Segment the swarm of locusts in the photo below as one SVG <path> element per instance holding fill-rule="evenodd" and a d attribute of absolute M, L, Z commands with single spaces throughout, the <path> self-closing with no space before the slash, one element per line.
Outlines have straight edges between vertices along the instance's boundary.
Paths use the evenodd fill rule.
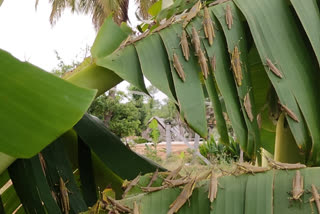
<path fill-rule="evenodd" d="M 219 183 L 219 178 L 227 173 L 223 170 L 216 166 L 210 167 L 195 175 L 188 174 L 182 164 L 174 170 L 167 172 L 161 172 L 157 169 L 154 173 L 151 173 L 144 176 L 144 179 L 148 179 L 143 186 L 140 186 L 139 181 L 143 177 L 139 175 L 129 183 L 126 183 L 123 196 L 124 198 L 128 194 L 133 196 L 140 193 L 129 192 L 132 188 L 137 186 L 141 192 L 148 194 L 169 188 L 180 188 L 180 193 L 175 200 L 170 203 L 167 213 L 172 214 L 177 213 L 190 199 L 196 186 L 200 186 L 207 185 L 208 191 L 208 200 L 210 201 L 212 209 L 213 203 L 219 196 L 220 189 L 225 189 L 229 187 L 223 186 Z M 294 175 L 292 178 L 292 189 L 287 193 L 291 196 L 287 198 L 290 201 L 301 201 L 301 196 L 305 194 L 304 183 L 304 177 L 300 171 L 300 169 L 307 167 L 303 164 L 299 163 L 282 163 L 274 160 L 268 157 L 264 157 L 268 160 L 268 167 L 263 167 L 255 166 L 247 162 L 240 163 L 236 163 L 234 171 L 230 171 L 228 174 L 238 176 L 242 174 L 250 174 L 254 176 L 257 173 L 262 173 L 273 169 L 280 170 L 296 170 Z M 112 213 L 119 213 L 123 212 L 136 214 L 140 214 L 141 201 L 137 200 L 132 202 L 131 206 L 125 206 L 121 200 L 119 201 L 110 197 L 106 197 L 100 201 L 90 210 L 108 210 Z M 320 198 L 315 185 L 312 185 L 310 203 L 315 202 L 320 214 Z M 91 212 L 95 214 L 100 212 Z M 184 173 L 180 172 L 184 169 Z M 180 174 L 186 174 L 184 176 Z"/>
<path fill-rule="evenodd" d="M 195 52 L 195 54 L 198 58 L 198 62 L 200 65 L 201 70 L 205 79 L 207 79 L 209 72 L 207 61 L 208 61 L 205 55 L 205 51 L 201 50 L 201 41 L 197 30 L 193 25 L 192 30 L 192 39 L 191 39 Z M 214 27 L 207 7 L 204 7 L 203 24 L 203 28 L 205 36 L 208 39 L 209 45 L 213 45 L 213 40 L 215 36 Z M 183 29 L 180 39 L 180 43 L 183 55 L 186 61 L 188 61 L 190 56 L 190 52 L 189 45 L 187 38 L 187 32 Z M 199 0 L 191 9 L 186 16 L 183 23 L 183 28 L 185 28 L 190 21 L 195 17 L 196 17 L 201 8 L 201 3 Z M 186 79 L 183 68 L 179 60 L 178 56 L 174 52 L 173 57 L 173 65 L 179 76 L 182 81 L 185 81 Z"/>
<path fill-rule="evenodd" d="M 180 44 L 183 55 L 186 61 L 189 61 L 190 55 L 190 50 L 186 32 L 184 29 L 189 23 L 192 19 L 196 17 L 199 12 L 201 8 L 201 1 L 198 1 L 190 10 L 189 12 L 184 15 L 182 26 L 183 27 L 182 32 L 180 38 Z M 209 72 L 209 68 L 207 62 L 208 61 L 204 50 L 201 49 L 201 43 L 200 38 L 198 34 L 198 31 L 193 25 L 192 30 L 192 39 L 191 39 L 195 53 L 198 59 L 199 64 L 202 72 L 205 79 L 207 79 Z M 204 6 L 203 15 L 203 22 L 202 20 L 204 34 L 207 39 L 210 46 L 212 45 L 215 36 L 215 32 L 214 27 L 208 8 Z M 175 69 L 178 75 L 183 82 L 186 81 L 186 76 L 184 72 L 183 67 L 178 56 L 175 51 L 172 55 L 172 62 Z M 174 18 L 170 19 L 162 25 L 161 25 L 152 32 L 155 32 L 161 30 L 174 22 Z M 215 57 L 211 59 L 211 66 L 214 71 L 216 67 L 216 65 Z"/>

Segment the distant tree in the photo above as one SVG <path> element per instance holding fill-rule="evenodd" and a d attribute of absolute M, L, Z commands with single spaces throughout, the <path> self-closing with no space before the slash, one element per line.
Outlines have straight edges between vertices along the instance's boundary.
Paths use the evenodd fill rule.
<path fill-rule="evenodd" d="M 144 130 L 147 128 L 146 125 L 147 121 L 148 109 L 145 104 L 144 102 L 145 98 L 144 98 L 145 96 L 138 88 L 132 85 L 129 85 L 128 89 L 131 95 L 131 100 L 138 112 L 138 116 L 140 123 L 139 128 L 140 132 L 136 134 L 140 135 L 142 130 Z"/>
<path fill-rule="evenodd" d="M 178 115 L 179 114 L 175 104 L 173 101 L 167 98 L 163 100 L 164 104 L 163 103 L 160 107 L 154 114 L 159 117 L 167 119 L 174 120 Z"/>
<path fill-rule="evenodd" d="M 69 64 L 64 61 L 57 50 L 54 51 L 57 59 L 58 63 L 57 67 L 50 72 L 60 77 L 64 75 L 66 73 L 75 69 L 81 62 L 83 60 L 87 57 L 89 52 L 90 52 L 90 48 L 91 47 L 87 46 L 85 48 L 81 50 L 79 54 L 77 55 L 75 60 L 74 60 Z"/>
<path fill-rule="evenodd" d="M 158 123 L 156 119 L 154 119 L 150 122 L 149 127 L 151 129 L 150 136 L 152 139 L 153 143 L 158 143 L 159 141 L 160 136 L 160 132 L 158 128 Z"/>
<path fill-rule="evenodd" d="M 66 64 L 64 60 L 61 57 L 57 51 L 55 49 L 56 60 L 57 58 L 58 62 L 57 68 L 54 68 L 51 72 L 56 75 L 60 77 L 64 75 L 66 73 L 76 68 L 80 63 L 79 61 L 74 61 L 70 64 Z"/>
<path fill-rule="evenodd" d="M 122 102 L 126 96 L 123 92 L 119 91 L 112 91 L 108 96 L 104 94 L 95 99 L 89 108 L 88 112 L 96 116 L 104 122 L 107 127 L 118 136 L 122 138 L 140 133 L 141 131 L 139 128 L 140 122 L 138 116 L 139 113 L 133 102 L 128 102 L 126 103 Z"/>

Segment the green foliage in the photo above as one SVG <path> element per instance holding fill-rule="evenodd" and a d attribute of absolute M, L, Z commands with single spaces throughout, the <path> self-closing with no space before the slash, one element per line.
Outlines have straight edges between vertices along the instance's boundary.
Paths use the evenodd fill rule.
<path fill-rule="evenodd" d="M 154 113 L 154 115 L 159 117 L 171 120 L 175 119 L 178 115 L 179 113 L 177 109 L 173 100 L 167 98 L 163 100 L 166 103 L 162 105 L 161 105 L 159 109 L 157 109 Z"/>
<path fill-rule="evenodd" d="M 217 161 L 220 163 L 224 161 L 229 163 L 233 161 L 236 161 L 239 157 L 240 151 L 239 144 L 237 144 L 234 140 L 230 138 L 229 141 L 230 141 L 230 145 L 226 145 L 222 143 L 216 143 L 212 135 L 210 138 L 199 146 L 199 150 L 202 155 L 212 161 Z"/>
<path fill-rule="evenodd" d="M 312 196 L 310 190 L 312 184 L 319 188 L 320 183 L 319 179 L 320 173 L 319 168 L 306 168 L 299 170 L 304 179 L 304 191 L 300 197 L 301 201 L 289 199 L 292 195 L 292 180 L 296 173 L 296 170 L 271 170 L 261 173 L 249 173 L 240 175 L 218 176 L 218 181 L 216 199 L 212 202 L 209 201 L 208 196 L 210 185 L 210 178 L 202 181 L 197 181 L 189 199 L 182 206 L 177 213 L 182 214 L 192 214 L 196 213 L 207 214 L 224 214 L 233 213 L 242 214 L 255 213 L 263 214 L 280 213 L 284 214 L 313 213 L 317 213 L 316 203 L 312 201 L 308 203 Z M 151 174 L 147 174 L 140 177 L 139 185 L 131 189 L 124 199 L 117 201 L 121 204 L 133 209 L 135 203 L 139 205 L 139 214 L 148 214 L 152 213 L 163 214 L 167 214 L 171 204 L 177 199 L 183 188 L 172 187 L 161 189 L 163 190 L 147 193 L 143 192 L 141 188 L 147 186 L 152 176 Z M 158 178 L 154 183 L 153 187 L 161 186 L 166 174 L 159 173 Z M 98 213 L 107 213 L 109 210 L 104 210 Z M 197 171 L 200 175 L 205 172 L 201 171 Z M 85 213 L 93 212 L 93 208 L 91 210 Z M 222 172 L 216 171 L 216 175 Z"/>
<path fill-rule="evenodd" d="M 123 92 L 118 91 L 113 95 L 102 95 L 95 99 L 87 112 L 96 116 L 104 122 L 107 127 L 114 133 L 121 138 L 133 135 L 142 131 L 139 128 L 140 122 L 140 118 L 136 115 L 139 115 L 139 111 L 135 106 L 133 102 L 122 103 L 125 96 Z"/>
<path fill-rule="evenodd" d="M 160 0 L 156 2 L 149 8 L 148 13 L 153 16 L 155 16 L 161 11 L 162 1 L 163 0 Z"/>
<path fill-rule="evenodd" d="M 150 144 L 152 145 L 145 144 L 145 156 L 150 159 L 159 163 L 160 161 L 161 163 L 161 158 L 158 156 L 157 151 L 157 144 L 156 143 Z"/>
<path fill-rule="evenodd" d="M 153 142 L 156 143 L 160 142 L 159 141 L 160 133 L 158 129 L 158 124 L 157 120 L 154 119 L 150 122 L 149 127 L 151 130 L 150 137 L 151 137 Z"/>
<path fill-rule="evenodd" d="M 72 61 L 72 63 L 71 64 L 67 64 L 62 58 L 59 53 L 55 50 L 56 59 L 58 60 L 58 67 L 53 69 L 51 72 L 56 75 L 60 77 L 61 77 L 66 73 L 71 71 L 76 68 L 76 67 L 80 65 L 80 62 L 78 61 Z"/>
<path fill-rule="evenodd" d="M 136 144 L 138 144 L 147 143 L 148 141 L 148 140 L 142 137 L 138 137 L 133 140 Z"/>
<path fill-rule="evenodd" d="M 0 50 L 0 99 L 3 104 L 0 106 L 0 122 L 1 126 L 0 145 L 0 152 L 18 158 L 29 158 L 33 156 L 59 136 L 71 128 L 82 116 L 92 101 L 97 91 L 78 87 L 63 80 L 29 63 L 20 61 L 6 51 Z M 7 160 L 1 160 L 0 163 L 5 163 Z M 0 173 L 5 169 L 0 169 Z"/>
<path fill-rule="evenodd" d="M 210 95 L 210 99 L 214 103 L 216 123 L 222 141 L 227 145 L 228 139 L 225 124 L 223 120 L 230 121 L 235 134 L 235 139 L 240 145 L 243 151 L 253 160 L 260 159 L 260 146 L 272 152 L 273 148 L 269 143 L 274 141 L 275 131 L 269 129 L 271 104 L 266 98 L 266 87 L 274 88 L 276 96 L 276 106 L 278 106 L 278 101 L 292 111 L 299 120 L 294 120 L 286 113 L 286 118 L 300 152 L 304 154 L 310 165 L 320 163 L 319 140 L 319 114 L 320 103 L 318 97 L 319 85 L 316 81 L 320 75 L 318 71 L 319 51 L 319 28 L 318 21 L 312 22 L 309 17 L 304 15 L 308 10 L 319 20 L 318 7 L 314 6 L 315 0 L 310 0 L 305 3 L 306 7 L 301 7 L 299 1 L 291 0 L 289 4 L 283 0 L 234 0 L 207 7 L 211 20 L 217 28 L 215 32 L 214 45 L 210 45 L 204 36 L 203 23 L 203 10 L 194 18 L 182 29 L 183 18 L 157 32 L 149 33 L 146 37 L 117 51 L 108 53 L 107 56 L 95 57 L 95 62 L 100 65 L 112 70 L 124 79 L 143 90 L 143 75 L 155 86 L 163 92 L 176 103 L 180 114 L 190 127 L 202 137 L 207 135 L 206 121 L 204 108 L 205 96 Z M 196 29 L 201 39 L 200 45 L 207 62 L 211 62 L 215 57 L 219 61 L 214 68 L 209 67 L 208 78 L 204 80 L 198 60 L 192 48 L 189 61 L 186 61 L 180 48 L 180 38 L 184 29 L 188 35 L 188 40 L 192 38 L 192 26 Z M 195 1 L 176 0 L 173 5 L 163 10 L 154 18 L 157 26 L 160 20 L 173 16 L 193 6 Z M 187 78 L 183 82 L 179 77 L 174 67 L 172 58 L 176 54 Z M 228 5 L 234 21 L 227 25 L 225 16 Z M 275 66 L 282 74 L 282 78 L 277 77 L 269 68 Z M 257 60 L 254 64 L 249 53 L 256 49 Z M 254 76 L 263 77 L 264 84 L 257 84 Z M 229 72 L 232 63 L 235 72 Z M 252 64 L 259 65 L 260 69 L 255 69 Z M 310 46 L 304 46 L 305 41 L 310 42 Z M 267 60 L 273 64 L 265 65 Z M 273 38 L 279 38 L 276 42 Z M 282 40 L 286 42 L 280 44 Z M 217 110 L 217 106 L 222 108 Z"/>
<path fill-rule="evenodd" d="M 150 111 L 150 110 L 144 102 L 144 97 L 143 92 L 136 87 L 132 85 L 131 84 L 128 88 L 128 90 L 132 93 L 131 98 L 132 99 L 131 101 L 137 110 L 137 115 L 136 115 L 139 121 L 140 121 L 139 128 L 136 133 L 138 135 L 140 135 L 142 131 L 146 129 L 146 127 L 148 111 Z"/>
<path fill-rule="evenodd" d="M 149 124 L 149 128 L 151 129 L 150 136 L 151 137 L 153 142 L 151 145 L 145 144 L 145 146 L 146 156 L 151 159 L 158 162 L 162 160 L 161 159 L 157 154 L 157 145 L 159 141 L 160 133 L 158 129 L 158 123 L 156 119 L 153 119 Z"/>

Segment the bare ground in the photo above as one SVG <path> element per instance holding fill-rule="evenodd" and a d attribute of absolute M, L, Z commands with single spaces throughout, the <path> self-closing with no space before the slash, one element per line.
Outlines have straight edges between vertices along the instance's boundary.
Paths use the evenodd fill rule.
<path fill-rule="evenodd" d="M 171 147 L 172 154 L 177 155 L 181 154 L 181 152 L 185 152 L 187 151 L 189 147 L 185 144 L 182 142 L 172 142 Z M 164 142 L 162 142 L 157 145 L 157 154 L 161 159 L 165 159 L 166 157 L 166 143 Z M 131 147 L 134 151 L 140 154 L 145 155 L 146 151 L 146 147 L 145 144 L 136 144 L 135 146 Z M 189 142 L 191 146 L 193 146 L 193 142 Z M 152 145 L 150 144 L 149 144 L 147 145 Z"/>

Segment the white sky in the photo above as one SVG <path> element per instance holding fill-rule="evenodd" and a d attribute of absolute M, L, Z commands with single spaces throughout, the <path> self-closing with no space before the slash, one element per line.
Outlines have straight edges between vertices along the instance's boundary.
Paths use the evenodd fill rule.
<path fill-rule="evenodd" d="M 51 11 L 51 7 L 47 0 L 40 0 L 37 11 L 35 11 L 35 0 L 5 0 L 0 8 L 0 48 L 4 49 L 23 61 L 28 61 L 42 68 L 47 71 L 51 71 L 58 63 L 54 51 L 57 50 L 63 59 L 69 64 L 77 55 L 81 53 L 81 49 L 85 49 L 86 45 L 92 46 L 96 33 L 94 29 L 89 16 L 79 15 L 72 15 L 67 9 L 55 26 L 51 27 L 49 20 L 49 16 Z"/>
<path fill-rule="evenodd" d="M 61 17 L 53 27 L 49 24 L 49 18 L 51 10 L 51 6 L 48 0 L 39 0 L 38 8 L 35 11 L 35 0 L 5 0 L 0 7 L 0 48 L 10 53 L 22 61 L 27 61 L 49 72 L 56 67 L 58 63 L 54 51 L 57 51 L 66 64 L 70 63 L 74 60 L 82 61 L 84 51 L 87 46 L 91 47 L 94 41 L 96 34 L 91 19 L 91 15 L 73 14 L 67 8 L 64 12 Z M 135 8 L 132 4 L 132 0 L 130 2 L 129 16 L 133 24 L 136 25 Z M 118 85 L 119 89 L 124 91 L 128 84 L 124 82 Z M 155 98 L 162 100 L 166 96 L 160 92 Z M 146 85 L 151 85 L 147 81 Z"/>

